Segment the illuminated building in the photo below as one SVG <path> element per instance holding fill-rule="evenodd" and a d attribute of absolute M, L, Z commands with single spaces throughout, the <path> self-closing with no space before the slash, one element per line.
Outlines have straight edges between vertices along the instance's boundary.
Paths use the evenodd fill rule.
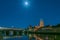
<path fill-rule="evenodd" d="M 37 26 L 35 26 L 34 31 L 35 31 L 39 29 L 44 27 L 44 24 L 43 20 L 40 20 L 40 24 Z"/>

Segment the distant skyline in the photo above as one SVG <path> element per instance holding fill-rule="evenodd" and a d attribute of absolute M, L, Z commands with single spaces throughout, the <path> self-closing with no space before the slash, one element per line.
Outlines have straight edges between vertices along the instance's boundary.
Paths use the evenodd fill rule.
<path fill-rule="evenodd" d="M 7 27 L 10 27 L 11 26 L 12 27 L 12 26 L 19 27 L 19 28 L 25 28 L 28 27 L 30 25 L 34 26 L 40 23 L 40 19 L 43 19 L 44 22 L 44 25 L 55 25 L 60 23 L 60 0 L 0 0 L 0 26 L 7 26 Z M 27 2 L 27 3 L 26 3 Z M 26 5 L 25 5 L 26 4 Z"/>

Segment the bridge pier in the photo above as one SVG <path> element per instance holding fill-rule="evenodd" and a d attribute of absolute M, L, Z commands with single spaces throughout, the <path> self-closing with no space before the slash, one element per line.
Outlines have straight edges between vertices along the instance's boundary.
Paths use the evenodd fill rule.
<path fill-rule="evenodd" d="M 2 36 L 12 36 L 13 35 L 13 31 L 8 30 L 7 32 L 7 30 L 3 30 L 2 34 L 4 35 Z"/>
<path fill-rule="evenodd" d="M 12 36 L 13 36 L 13 31 L 9 31 L 9 35 Z"/>
<path fill-rule="evenodd" d="M 19 36 L 19 31 L 16 31 L 16 35 Z"/>
<path fill-rule="evenodd" d="M 17 35 L 18 36 L 20 36 L 24 33 L 21 31 L 16 31 Z"/>
<path fill-rule="evenodd" d="M 9 31 L 5 31 L 5 35 L 8 36 L 9 36 L 10 32 L 9 34 Z"/>
<path fill-rule="evenodd" d="M 22 35 L 22 32 L 20 31 L 13 31 L 13 35 L 18 36 Z"/>

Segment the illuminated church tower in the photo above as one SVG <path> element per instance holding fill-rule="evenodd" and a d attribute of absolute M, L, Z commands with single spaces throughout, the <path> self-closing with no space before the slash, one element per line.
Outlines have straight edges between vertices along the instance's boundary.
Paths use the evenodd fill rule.
<path fill-rule="evenodd" d="M 39 28 L 44 27 L 44 23 L 42 19 L 40 21 Z"/>
<path fill-rule="evenodd" d="M 40 28 L 44 27 L 44 23 L 42 19 L 41 18 L 40 23 L 37 27 L 36 25 L 34 31 L 38 30 Z"/>

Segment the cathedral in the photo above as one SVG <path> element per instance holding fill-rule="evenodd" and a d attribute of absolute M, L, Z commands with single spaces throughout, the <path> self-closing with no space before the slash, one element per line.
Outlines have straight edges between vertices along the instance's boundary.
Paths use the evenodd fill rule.
<path fill-rule="evenodd" d="M 41 18 L 39 25 L 37 27 L 36 25 L 34 29 L 35 31 L 38 30 L 39 28 L 43 28 L 44 27 L 44 23 L 42 19 Z"/>

